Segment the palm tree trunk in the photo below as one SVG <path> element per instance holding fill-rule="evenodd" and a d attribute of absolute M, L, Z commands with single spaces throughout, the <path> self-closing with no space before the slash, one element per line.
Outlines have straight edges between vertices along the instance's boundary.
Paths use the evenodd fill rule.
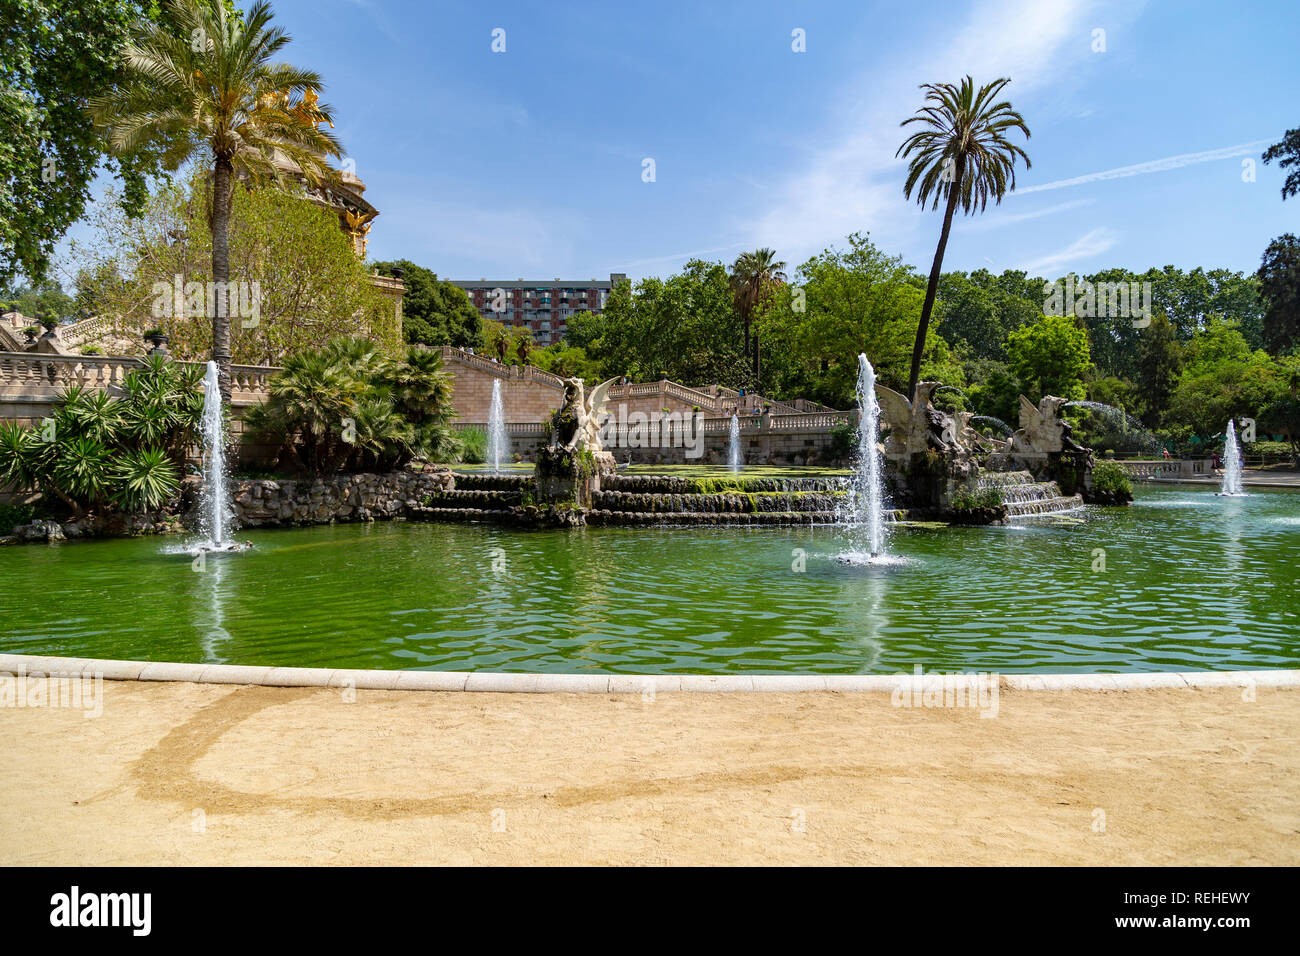
<path fill-rule="evenodd" d="M 944 254 L 960 190 L 964 169 L 965 156 L 958 156 L 954 180 L 951 185 L 945 211 L 941 234 L 933 261 L 913 352 L 907 394 L 910 402 L 915 402 L 922 356 L 928 332 L 928 328 L 939 281 Z"/>
<path fill-rule="evenodd" d="M 759 387 L 759 381 L 761 373 L 759 342 L 759 336 L 757 330 L 755 330 L 752 338 L 753 346 L 754 389 L 757 391 Z"/>
<path fill-rule="evenodd" d="M 231 399 L 231 334 L 226 289 L 229 278 L 229 227 L 233 168 L 229 158 L 217 157 L 213 182 L 212 249 L 212 278 L 217 290 L 216 303 L 213 316 L 213 361 L 217 364 L 221 400 L 228 406 Z"/>

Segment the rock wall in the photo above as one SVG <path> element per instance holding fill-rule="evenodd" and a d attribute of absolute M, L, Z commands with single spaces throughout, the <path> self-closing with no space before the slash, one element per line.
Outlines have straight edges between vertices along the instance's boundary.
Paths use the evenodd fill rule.
<path fill-rule="evenodd" d="M 374 474 L 341 475 L 318 479 L 287 480 L 245 479 L 233 483 L 232 503 L 239 527 L 253 527 L 321 524 L 333 521 L 365 521 L 398 517 L 419 506 L 424 497 L 451 490 L 455 482 L 449 469 L 431 468 L 421 472 L 398 472 L 380 475 Z"/>

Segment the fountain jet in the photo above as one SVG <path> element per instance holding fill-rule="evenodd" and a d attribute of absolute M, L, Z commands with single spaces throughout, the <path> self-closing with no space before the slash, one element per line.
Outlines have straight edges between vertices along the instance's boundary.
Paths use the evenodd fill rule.
<path fill-rule="evenodd" d="M 883 459 L 879 447 L 880 407 L 876 392 L 876 373 L 864 353 L 858 356 L 859 372 L 856 389 L 860 412 L 857 449 L 854 461 L 854 473 L 850 481 L 848 499 L 850 524 L 864 533 L 871 558 L 875 559 L 885 556 L 887 544 L 885 517 Z"/>
<path fill-rule="evenodd" d="M 729 453 L 728 462 L 730 470 L 734 473 L 739 472 L 743 464 L 743 455 L 741 445 L 739 420 L 737 413 L 733 412 L 730 420 L 729 433 Z"/>
<path fill-rule="evenodd" d="M 1235 426 L 1233 421 L 1229 420 L 1225 433 L 1224 462 L 1224 469 L 1220 495 L 1225 496 L 1244 496 L 1242 481 L 1242 465 L 1241 456 L 1235 432 Z"/>
<path fill-rule="evenodd" d="M 225 455 L 225 436 L 217 366 L 215 362 L 208 361 L 204 382 L 204 402 L 201 427 L 205 451 L 205 464 L 199 504 L 199 529 L 206 539 L 188 549 L 192 553 L 242 550 L 246 546 L 230 540 L 230 513 L 228 497 L 228 476 Z"/>
<path fill-rule="evenodd" d="M 500 473 L 502 462 L 507 453 L 507 447 L 500 379 L 494 379 L 492 389 L 488 426 L 488 462 L 493 473 Z"/>

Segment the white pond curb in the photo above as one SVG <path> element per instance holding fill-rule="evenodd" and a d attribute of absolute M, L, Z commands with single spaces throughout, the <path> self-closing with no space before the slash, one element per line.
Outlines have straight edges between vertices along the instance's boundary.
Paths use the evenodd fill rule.
<path fill-rule="evenodd" d="M 1069 690 L 1122 691 L 1165 688 L 1268 687 L 1300 687 L 1300 670 L 1173 672 L 1124 674 L 991 674 L 773 675 L 636 675 L 479 673 L 433 671 L 361 670 L 132 661 L 11 654 L 0 654 L 0 673 L 18 676 L 210 683 L 294 687 L 352 687 L 356 689 L 540 693 L 626 693 L 647 694 L 691 692 L 923 692 L 943 686 L 944 679 L 965 683 L 978 678 L 984 687 L 989 677 L 997 676 L 999 689 L 1018 691 L 1056 691 Z"/>

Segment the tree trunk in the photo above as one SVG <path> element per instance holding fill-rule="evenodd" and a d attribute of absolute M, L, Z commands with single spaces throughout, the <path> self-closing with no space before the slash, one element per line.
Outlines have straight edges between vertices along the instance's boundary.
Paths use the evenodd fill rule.
<path fill-rule="evenodd" d="M 756 391 L 759 389 L 761 373 L 759 342 L 759 335 L 755 329 L 752 340 L 753 344 L 753 357 L 754 387 Z"/>
<path fill-rule="evenodd" d="M 233 168 L 229 158 L 217 157 L 213 182 L 212 248 L 212 276 L 217 292 L 213 317 L 213 360 L 217 366 L 221 399 L 228 406 L 231 399 L 231 335 L 227 292 L 226 288 L 229 278 L 229 227 L 233 178 Z"/>
<path fill-rule="evenodd" d="M 950 187 L 940 238 L 933 261 L 914 347 L 907 391 L 909 401 L 915 402 L 922 357 L 946 247 L 963 177 L 965 156 L 961 154 L 957 159 L 954 179 Z"/>

